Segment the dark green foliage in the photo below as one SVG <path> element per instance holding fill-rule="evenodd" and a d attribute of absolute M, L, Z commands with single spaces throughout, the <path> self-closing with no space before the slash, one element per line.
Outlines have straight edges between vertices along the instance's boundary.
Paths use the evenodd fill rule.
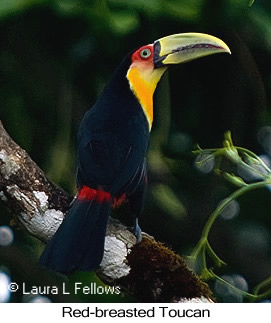
<path fill-rule="evenodd" d="M 205 58 L 170 70 L 159 86 L 156 95 L 157 106 L 148 160 L 149 186 L 144 215 L 140 221 L 143 230 L 169 245 L 180 254 L 188 254 L 199 240 L 205 222 L 220 201 L 235 189 L 221 178 L 197 170 L 194 166 L 193 146 L 197 143 L 206 148 L 220 146 L 225 131 L 230 130 L 236 145 L 248 148 L 257 154 L 265 154 L 270 157 L 268 142 L 268 128 L 262 128 L 271 124 L 271 69 L 270 58 L 271 30 L 271 0 L 258 0 L 252 5 L 252 0 L 80 0 L 0 0 L 0 118 L 13 139 L 25 149 L 51 179 L 71 193 L 75 193 L 75 144 L 78 125 L 84 113 L 94 102 L 117 65 L 130 50 L 168 34 L 192 31 L 209 33 L 221 38 L 230 46 L 233 55 L 219 55 Z M 209 237 L 217 254 L 229 264 L 232 273 L 243 274 L 251 288 L 268 277 L 271 271 L 271 242 L 270 191 L 264 190 L 251 192 L 240 199 L 239 216 L 230 221 L 219 219 L 214 226 Z M 37 260 L 41 247 L 21 233 L 16 233 L 15 241 Z M 0 224 L 8 224 L 7 211 L 1 206 Z"/>

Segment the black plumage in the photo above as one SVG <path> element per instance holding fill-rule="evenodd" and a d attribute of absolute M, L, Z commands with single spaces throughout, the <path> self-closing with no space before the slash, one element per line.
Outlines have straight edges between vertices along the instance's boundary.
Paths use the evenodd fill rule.
<path fill-rule="evenodd" d="M 79 194 L 58 230 L 46 247 L 40 259 L 41 265 L 62 273 L 67 273 L 77 270 L 85 270 L 90 271 L 96 269 L 102 260 L 106 227 L 107 221 L 112 203 L 117 199 L 125 195 L 129 202 L 134 220 L 133 231 L 140 240 L 141 232 L 137 222 L 137 218 L 141 212 L 146 183 L 146 163 L 145 158 L 149 140 L 149 127 L 141 106 L 130 88 L 126 75 L 131 63 L 131 55 L 128 55 L 119 66 L 95 104 L 85 115 L 81 123 L 78 134 L 77 171 L 77 181 Z M 83 186 L 110 193 L 111 199 L 104 199 L 102 202 L 95 200 L 80 200 L 80 190 Z"/>
<path fill-rule="evenodd" d="M 131 230 L 136 236 L 139 242 L 141 238 L 141 231 L 137 220 L 142 210 L 144 195 L 146 187 L 146 157 L 149 141 L 149 132 L 152 124 L 153 114 L 153 94 L 160 79 L 169 65 L 187 62 L 200 57 L 223 52 L 231 53 L 228 46 L 218 38 L 206 34 L 187 33 L 171 35 L 160 39 L 151 44 L 142 47 L 127 56 L 121 63 L 95 104 L 85 115 L 80 126 L 78 135 L 77 174 L 78 194 L 64 221 L 45 249 L 40 260 L 41 264 L 53 270 L 66 273 L 76 270 L 92 270 L 98 268 L 103 256 L 106 226 L 111 207 L 115 202 L 125 196 L 129 202 L 134 223 Z"/>

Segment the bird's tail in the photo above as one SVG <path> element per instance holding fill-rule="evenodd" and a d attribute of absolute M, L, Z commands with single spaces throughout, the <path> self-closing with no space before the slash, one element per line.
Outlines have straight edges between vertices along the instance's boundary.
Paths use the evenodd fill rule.
<path fill-rule="evenodd" d="M 45 267 L 54 271 L 62 273 L 70 273 L 76 270 L 89 271 L 97 269 L 103 257 L 106 228 L 112 202 L 110 194 L 100 190 L 95 190 L 85 186 L 79 192 L 79 193 L 71 208 L 57 231 L 47 245 L 40 259 L 40 264 Z"/>

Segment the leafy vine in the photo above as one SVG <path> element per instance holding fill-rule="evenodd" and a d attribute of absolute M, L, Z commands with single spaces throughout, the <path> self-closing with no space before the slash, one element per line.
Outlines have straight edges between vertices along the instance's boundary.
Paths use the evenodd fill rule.
<path fill-rule="evenodd" d="M 189 257 L 188 258 L 191 265 L 195 266 L 196 263 L 200 263 L 201 267 L 200 278 L 205 281 L 215 279 L 225 284 L 240 294 L 249 301 L 256 302 L 271 297 L 271 276 L 257 285 L 251 294 L 238 288 L 219 276 L 214 271 L 215 269 L 227 265 L 215 252 L 212 248 L 208 239 L 210 231 L 214 223 L 225 208 L 234 200 L 250 191 L 265 187 L 271 184 L 271 170 L 259 156 L 247 149 L 241 147 L 237 147 L 233 144 L 230 131 L 225 134 L 224 144 L 222 148 L 210 149 L 202 149 L 198 146 L 194 153 L 196 154 L 200 154 L 202 158 L 197 163 L 200 168 L 210 160 L 210 158 L 215 159 L 215 166 L 214 170 L 217 174 L 222 175 L 229 181 L 237 187 L 235 191 L 220 203 L 208 219 L 204 227 L 201 238 Z M 238 176 L 234 174 L 222 171 L 220 167 L 223 158 L 226 158 L 232 163 L 242 167 L 248 171 L 253 173 L 257 178 L 257 181 L 252 183 L 248 183 Z M 209 268 L 207 266 L 207 257 L 213 263 L 213 267 Z"/>

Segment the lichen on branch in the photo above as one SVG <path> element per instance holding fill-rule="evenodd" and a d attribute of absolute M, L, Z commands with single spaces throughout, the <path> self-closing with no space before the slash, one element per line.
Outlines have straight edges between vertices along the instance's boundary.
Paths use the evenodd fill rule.
<path fill-rule="evenodd" d="M 97 274 L 106 284 L 117 284 L 140 301 L 187 302 L 187 301 L 196 302 L 211 301 L 211 292 L 207 285 L 198 278 L 194 273 L 190 271 L 181 257 L 160 243 L 143 234 L 143 240 L 140 244 L 136 244 L 136 239 L 132 233 L 117 220 L 109 219 L 106 236 L 104 257 Z M 50 239 L 61 223 L 72 199 L 70 195 L 50 181 L 24 150 L 15 143 L 6 132 L 0 120 L 0 198 L 10 211 L 14 219 L 31 234 L 45 243 Z"/>

